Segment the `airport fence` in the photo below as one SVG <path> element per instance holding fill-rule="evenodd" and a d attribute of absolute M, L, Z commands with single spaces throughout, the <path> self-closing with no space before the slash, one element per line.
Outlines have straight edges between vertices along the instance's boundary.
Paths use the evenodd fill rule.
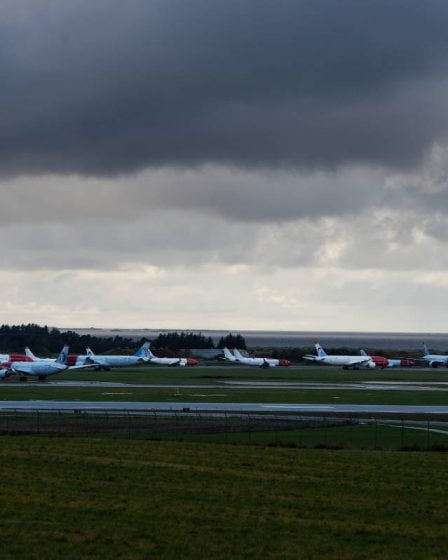
<path fill-rule="evenodd" d="M 63 410 L 47 412 L 39 411 L 8 410 L 0 412 L 0 435 L 18 435 L 98 437 L 188 441 L 308 447 L 387 449 L 431 449 L 448 451 L 448 419 L 442 420 L 433 416 L 397 417 L 376 417 L 282 414 L 238 412 L 155 411 L 132 412 L 124 410 L 67 411 Z"/>

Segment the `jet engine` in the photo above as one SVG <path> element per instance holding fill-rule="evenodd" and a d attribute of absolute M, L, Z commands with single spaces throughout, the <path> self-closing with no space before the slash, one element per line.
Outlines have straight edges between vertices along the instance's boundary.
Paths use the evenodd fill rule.
<path fill-rule="evenodd" d="M 10 376 L 11 375 L 11 371 L 10 366 L 12 365 L 8 362 L 4 363 L 3 362 L 0 366 L 0 379 L 4 379 Z"/>

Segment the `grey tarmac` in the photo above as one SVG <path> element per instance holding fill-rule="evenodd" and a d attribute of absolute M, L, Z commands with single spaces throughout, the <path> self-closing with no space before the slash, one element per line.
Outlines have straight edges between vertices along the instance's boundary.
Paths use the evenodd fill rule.
<path fill-rule="evenodd" d="M 269 412 L 322 412 L 349 413 L 373 413 L 426 414 L 448 414 L 448 406 L 384 405 L 359 405 L 337 404 L 296 404 L 260 403 L 218 403 L 174 402 L 134 402 L 94 401 L 90 402 L 68 401 L 31 400 L 29 401 L 0 401 L 0 410 L 54 411 L 104 411 L 108 410 L 136 412 L 164 411 L 181 412 L 189 411 L 228 412 L 252 412 L 256 413 Z"/>
<path fill-rule="evenodd" d="M 333 383 L 287 382 L 241 381 L 227 381 L 217 380 L 215 384 L 141 384 L 115 382 L 54 380 L 42 382 L 35 381 L 18 383 L 2 382 L 0 387 L 28 387 L 89 388 L 125 388 L 170 389 L 216 389 L 221 387 L 226 389 L 253 389 L 257 390 L 270 389 L 274 390 L 299 389 L 334 390 L 405 391 L 427 391 L 448 392 L 447 383 L 434 382 L 409 384 L 408 382 L 385 382 Z"/>

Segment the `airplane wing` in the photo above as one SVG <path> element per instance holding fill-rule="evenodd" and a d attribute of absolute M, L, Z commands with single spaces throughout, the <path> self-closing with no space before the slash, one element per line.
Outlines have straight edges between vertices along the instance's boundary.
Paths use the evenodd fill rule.
<path fill-rule="evenodd" d="M 80 365 L 70 366 L 66 369 L 68 370 L 83 369 L 95 367 L 99 365 L 98 363 L 90 363 L 88 364 Z"/>
<path fill-rule="evenodd" d="M 303 359 L 313 361 L 322 362 L 324 357 L 321 357 L 313 355 L 307 355 L 303 356 Z"/>
<path fill-rule="evenodd" d="M 371 358 L 369 357 L 365 358 L 367 359 L 359 360 L 355 359 L 351 361 L 347 364 L 347 366 L 364 365 L 368 364 L 371 360 Z"/>
<path fill-rule="evenodd" d="M 176 367 L 181 365 L 181 361 L 180 357 L 177 361 L 170 364 L 169 363 L 169 367 Z"/>

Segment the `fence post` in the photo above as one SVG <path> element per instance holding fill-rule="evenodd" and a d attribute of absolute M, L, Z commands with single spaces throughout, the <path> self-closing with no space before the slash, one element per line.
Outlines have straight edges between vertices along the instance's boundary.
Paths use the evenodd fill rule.
<path fill-rule="evenodd" d="M 378 418 L 374 417 L 374 427 L 375 425 L 374 432 L 374 447 L 375 449 L 378 448 L 378 444 L 377 429 L 377 419 Z"/>
<path fill-rule="evenodd" d="M 158 436 L 158 420 L 157 413 L 155 409 L 153 409 L 153 416 L 154 420 L 152 424 L 153 428 L 152 432 L 153 434 L 153 438 L 157 438 Z"/>
<path fill-rule="evenodd" d="M 430 421 L 428 417 L 427 422 L 427 449 L 429 449 L 430 445 Z"/>
<path fill-rule="evenodd" d="M 350 416 L 350 427 L 351 425 L 350 434 L 350 446 L 353 447 L 353 432 L 355 428 L 359 426 L 359 421 L 355 422 L 354 417 L 352 416 Z"/>
<path fill-rule="evenodd" d="M 405 446 L 404 445 L 404 421 L 402 417 L 401 422 L 401 447 Z"/>
<path fill-rule="evenodd" d="M 175 440 L 178 441 L 180 440 L 179 433 L 178 420 L 178 416 L 177 411 L 176 409 L 174 413 L 175 417 Z"/>

